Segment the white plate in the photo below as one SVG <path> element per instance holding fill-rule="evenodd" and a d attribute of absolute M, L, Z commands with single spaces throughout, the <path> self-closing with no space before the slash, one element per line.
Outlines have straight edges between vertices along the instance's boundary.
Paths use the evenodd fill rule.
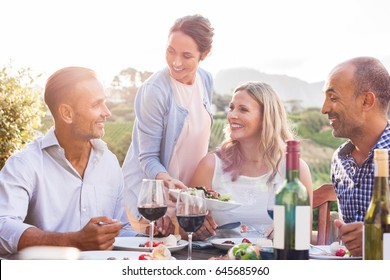
<path fill-rule="evenodd" d="M 310 247 L 309 254 L 309 258 L 312 259 L 332 260 L 360 260 L 363 258 L 361 257 L 341 257 L 333 255 L 330 255 L 330 246 L 328 245 L 317 245 L 314 247 Z M 329 255 L 328 255 L 324 252 L 320 249 L 322 249 L 329 253 Z"/>
<path fill-rule="evenodd" d="M 33 246 L 22 249 L 19 253 L 19 258 L 25 260 L 39 260 L 37 259 L 44 260 L 75 260 L 79 258 L 80 250 L 76 248 L 71 247 L 51 246 Z"/>
<path fill-rule="evenodd" d="M 227 201 L 221 201 L 216 199 L 212 199 L 206 198 L 207 209 L 214 211 L 225 211 L 234 209 L 242 205 L 241 203 L 236 202 L 232 200 L 225 202 Z M 170 189 L 169 191 L 177 198 L 180 191 L 181 190 L 175 189 Z"/>
<path fill-rule="evenodd" d="M 83 260 L 107 260 L 110 258 L 115 258 L 115 260 L 124 260 L 122 259 L 138 260 L 139 255 L 144 254 L 144 252 L 138 251 L 139 252 L 133 251 L 82 251 L 80 254 L 80 259 Z"/>
<path fill-rule="evenodd" d="M 80 254 L 80 260 L 138 260 L 139 255 L 143 254 L 146 252 L 138 251 L 82 251 Z M 171 260 L 175 260 L 175 258 L 171 256 Z"/>
<path fill-rule="evenodd" d="M 239 237 L 241 238 L 229 238 L 211 239 L 210 241 L 214 247 L 218 248 L 219 249 L 228 251 L 231 248 L 235 245 L 242 243 L 243 237 Z M 257 240 L 257 238 L 247 238 L 252 244 L 256 244 Z M 233 244 L 224 244 L 225 241 L 231 241 L 235 243 Z"/>
<path fill-rule="evenodd" d="M 225 202 L 226 201 L 221 201 L 214 199 L 208 199 L 206 198 L 207 209 L 214 211 L 226 211 L 234 209 L 241 206 L 243 204 L 234 201 L 232 200 Z"/>
<path fill-rule="evenodd" d="M 118 250 L 138 251 L 145 252 L 149 252 L 149 247 L 139 247 L 140 244 L 143 244 L 149 241 L 149 237 L 116 237 L 115 240 L 114 244 L 114 248 Z M 188 245 L 188 241 L 182 240 L 180 240 L 176 246 L 165 246 L 172 252 L 173 252 L 181 250 L 187 246 Z M 153 241 L 156 242 L 161 241 L 165 242 L 165 238 L 154 238 Z"/>

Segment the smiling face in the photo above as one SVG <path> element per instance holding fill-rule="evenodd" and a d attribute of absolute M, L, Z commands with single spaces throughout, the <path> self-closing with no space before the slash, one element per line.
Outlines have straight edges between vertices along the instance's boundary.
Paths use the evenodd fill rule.
<path fill-rule="evenodd" d="M 202 54 L 199 52 L 198 47 L 195 41 L 189 36 L 179 31 L 170 34 L 166 51 L 166 61 L 168 65 L 170 74 L 174 79 L 184 84 L 193 84 L 198 66 L 200 61 L 204 59 L 207 54 L 206 53 Z"/>
<path fill-rule="evenodd" d="M 349 64 L 344 64 L 332 70 L 324 87 L 325 100 L 321 111 L 323 114 L 327 114 L 331 125 L 333 129 L 333 135 L 336 137 L 351 138 L 361 135 L 361 128 L 364 123 L 362 116 L 362 102 L 361 100 L 362 96 L 355 96 L 354 71 L 355 69 L 353 65 Z"/>
<path fill-rule="evenodd" d="M 73 96 L 72 109 L 72 132 L 80 139 L 88 140 L 96 138 L 102 138 L 104 135 L 104 124 L 106 120 L 111 114 L 105 103 L 106 101 L 106 96 L 102 84 L 96 80 L 87 80 L 77 84 L 72 95 Z"/>
<path fill-rule="evenodd" d="M 253 98 L 248 94 L 246 90 L 238 90 L 233 96 L 231 101 L 229 105 L 228 119 L 231 133 L 230 136 L 233 140 L 244 141 L 252 141 L 257 142 L 260 140 L 260 136 L 262 129 L 262 109 L 259 103 Z"/>

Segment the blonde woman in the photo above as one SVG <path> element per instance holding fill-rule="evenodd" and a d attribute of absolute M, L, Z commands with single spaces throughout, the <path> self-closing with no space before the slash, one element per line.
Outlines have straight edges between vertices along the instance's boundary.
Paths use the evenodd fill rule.
<path fill-rule="evenodd" d="M 240 222 L 259 230 L 266 225 L 268 232 L 272 232 L 272 219 L 267 215 L 268 192 L 269 188 L 281 185 L 285 177 L 285 152 L 286 140 L 292 139 L 293 135 L 289 129 L 285 109 L 279 97 L 270 85 L 260 82 L 247 82 L 237 87 L 234 91 L 227 116 L 228 124 L 225 130 L 225 140 L 216 151 L 208 153 L 200 162 L 191 181 L 190 186 L 204 186 L 209 189 L 215 190 L 222 194 L 230 193 L 235 201 L 243 204 L 239 207 L 228 211 L 216 211 L 211 214 L 215 221 L 219 225 L 231 222 Z M 306 163 L 301 159 L 300 166 L 300 179 L 307 189 L 312 201 L 312 183 L 310 171 Z M 209 217 L 202 228 L 193 236 L 200 240 L 216 233 L 208 224 L 214 222 Z"/>

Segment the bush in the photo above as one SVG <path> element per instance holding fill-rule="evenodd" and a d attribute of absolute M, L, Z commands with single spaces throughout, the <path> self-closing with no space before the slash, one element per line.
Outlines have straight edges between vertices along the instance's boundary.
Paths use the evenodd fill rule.
<path fill-rule="evenodd" d="M 30 69 L 21 69 L 13 73 L 11 65 L 3 68 L 0 73 L 0 169 L 4 166 L 5 162 L 15 151 L 19 150 L 28 142 L 35 138 L 39 133 L 36 129 L 40 128 L 41 119 L 44 115 L 42 99 L 37 91 L 32 88 L 33 84 L 36 77 L 32 77 Z"/>

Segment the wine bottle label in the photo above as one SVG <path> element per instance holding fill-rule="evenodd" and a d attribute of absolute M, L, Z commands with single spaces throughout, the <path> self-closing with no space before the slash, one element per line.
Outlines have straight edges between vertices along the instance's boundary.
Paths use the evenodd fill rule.
<path fill-rule="evenodd" d="M 295 210 L 296 214 L 295 219 L 295 235 L 293 232 L 295 239 L 295 250 L 309 250 L 310 242 L 310 206 L 296 206 Z M 285 216 L 285 207 L 282 205 L 275 205 L 274 210 L 274 248 L 279 249 L 285 249 L 285 223 L 286 225 Z"/>
<path fill-rule="evenodd" d="M 390 233 L 384 233 L 383 236 L 383 260 L 390 260 Z"/>
<path fill-rule="evenodd" d="M 388 177 L 389 175 L 388 155 L 388 150 L 386 149 L 375 149 L 374 152 L 374 176 L 377 177 Z"/>
<path fill-rule="evenodd" d="M 279 249 L 284 249 L 285 247 L 284 242 L 285 222 L 285 209 L 283 205 L 275 205 L 274 208 L 274 248 Z"/>
<path fill-rule="evenodd" d="M 298 250 L 309 250 L 310 242 L 310 232 L 311 234 L 310 225 L 310 206 L 296 206 L 296 211 L 295 232 L 295 249 Z"/>

